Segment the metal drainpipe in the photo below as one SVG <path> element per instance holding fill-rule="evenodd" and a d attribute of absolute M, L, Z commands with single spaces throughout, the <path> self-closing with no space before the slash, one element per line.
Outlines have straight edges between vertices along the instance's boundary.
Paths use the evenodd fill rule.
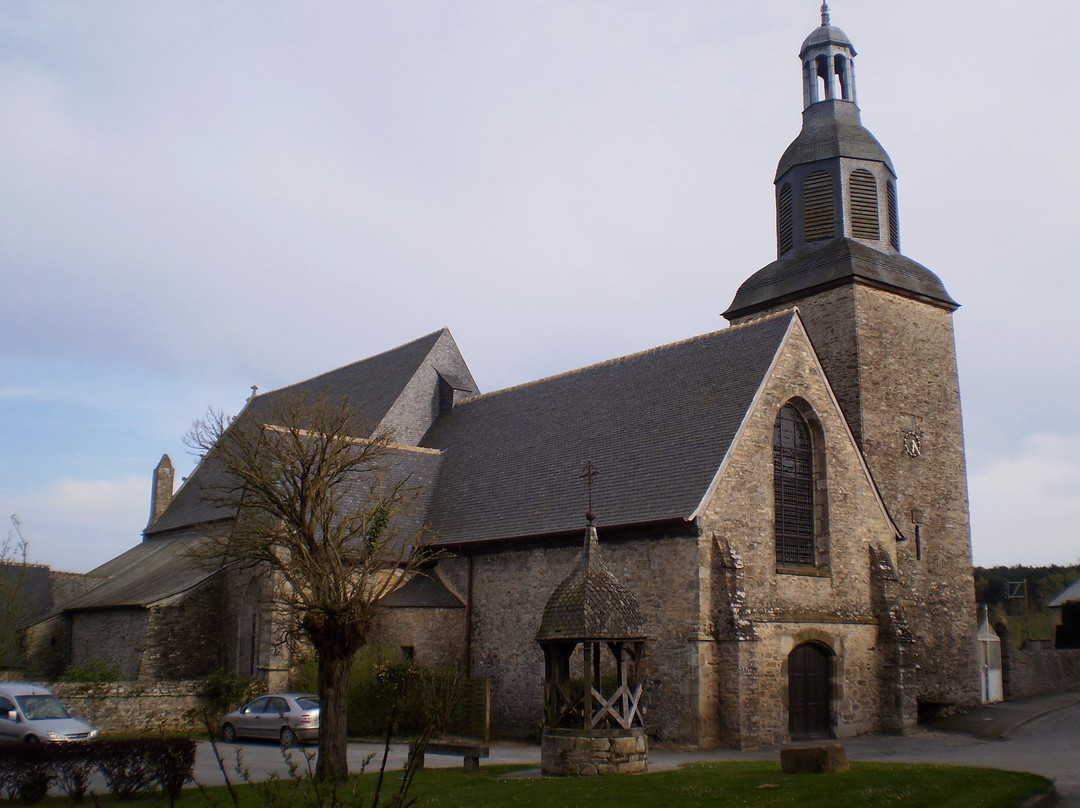
<path fill-rule="evenodd" d="M 465 620 L 466 621 L 465 632 L 465 648 L 466 678 L 472 677 L 472 657 L 471 653 L 472 637 L 473 584 L 474 574 L 474 557 L 469 554 L 467 569 L 467 594 Z"/>

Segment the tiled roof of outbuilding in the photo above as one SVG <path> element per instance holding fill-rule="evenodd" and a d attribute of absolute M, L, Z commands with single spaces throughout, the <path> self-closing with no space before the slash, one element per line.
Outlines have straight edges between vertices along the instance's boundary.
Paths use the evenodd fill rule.
<path fill-rule="evenodd" d="M 443 450 L 442 468 L 428 516 L 439 542 L 447 544 L 575 532 L 586 499 L 580 472 L 588 459 L 597 467 L 595 506 L 602 526 L 634 525 L 690 518 L 703 500 L 795 316 L 791 313 L 680 342 L 547 379 L 466 400 L 436 424 L 422 444 Z"/>
<path fill-rule="evenodd" d="M 179 537 L 144 541 L 93 571 L 89 575 L 105 578 L 102 583 L 85 593 L 60 606 L 65 611 L 71 611 L 109 607 L 144 607 L 193 588 L 214 575 L 217 570 L 198 557 L 195 550 L 207 539 L 202 535 L 189 534 Z"/>
<path fill-rule="evenodd" d="M 1059 607 L 1067 604 L 1080 602 L 1080 580 L 1078 580 L 1054 597 L 1047 605 L 1050 607 Z"/>

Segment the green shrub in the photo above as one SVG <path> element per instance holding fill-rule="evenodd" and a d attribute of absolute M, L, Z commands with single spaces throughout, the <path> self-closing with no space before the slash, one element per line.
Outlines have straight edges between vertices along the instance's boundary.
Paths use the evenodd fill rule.
<path fill-rule="evenodd" d="M 101 660 L 95 659 L 82 664 L 73 664 L 68 666 L 59 678 L 60 682 L 81 682 L 108 683 L 120 681 L 123 676 L 119 667 L 110 665 Z"/>
<path fill-rule="evenodd" d="M 265 684 L 258 680 L 240 677 L 224 669 L 219 669 L 204 679 L 199 690 L 199 694 L 209 710 L 217 715 L 221 715 L 253 698 L 265 689 Z"/>
<path fill-rule="evenodd" d="M 463 678 L 458 671 L 425 668 L 404 657 L 398 649 L 373 644 L 361 650 L 354 663 L 349 683 L 347 717 L 348 732 L 352 735 L 371 737 L 383 737 L 389 727 L 391 734 L 398 736 L 417 736 L 433 730 L 437 733 L 446 730 L 446 724 L 460 721 L 464 707 L 460 702 Z"/>

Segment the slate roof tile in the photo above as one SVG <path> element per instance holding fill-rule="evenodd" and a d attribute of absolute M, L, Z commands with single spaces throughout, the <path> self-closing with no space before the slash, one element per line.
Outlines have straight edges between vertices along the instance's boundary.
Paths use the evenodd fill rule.
<path fill-rule="evenodd" d="M 163 539 L 145 540 L 124 553 L 92 571 L 90 576 L 107 576 L 102 583 L 85 593 L 60 606 L 65 611 L 71 611 L 104 607 L 146 607 L 166 598 L 191 589 L 214 575 L 217 570 L 193 553 L 207 539 L 203 534 L 192 532 L 185 535 Z"/>
<path fill-rule="evenodd" d="M 710 334 L 462 402 L 426 436 L 422 444 L 443 450 L 442 468 L 429 513 L 430 523 L 442 542 L 448 544 L 577 531 L 586 505 L 585 486 L 579 476 L 587 459 L 600 471 L 594 483 L 594 501 L 600 526 L 629 525 L 688 518 L 705 495 L 795 314 L 780 316 Z"/>

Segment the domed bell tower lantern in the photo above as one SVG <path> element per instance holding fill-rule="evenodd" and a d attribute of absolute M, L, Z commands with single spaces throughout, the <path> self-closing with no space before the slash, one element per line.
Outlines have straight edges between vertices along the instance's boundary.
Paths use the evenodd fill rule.
<path fill-rule="evenodd" d="M 821 24 L 805 39 L 799 52 L 803 85 L 802 128 L 779 161 L 775 176 L 777 259 L 745 280 L 724 316 L 736 324 L 796 305 L 827 376 L 893 519 L 907 540 L 894 547 L 902 599 L 916 637 L 919 697 L 926 705 L 976 702 L 978 693 L 975 665 L 975 618 L 965 454 L 952 316 L 958 306 L 935 273 L 900 253 L 900 228 L 896 173 L 889 155 L 862 123 L 856 93 L 855 48 L 846 34 L 832 23 L 828 5 L 822 5 Z"/>

